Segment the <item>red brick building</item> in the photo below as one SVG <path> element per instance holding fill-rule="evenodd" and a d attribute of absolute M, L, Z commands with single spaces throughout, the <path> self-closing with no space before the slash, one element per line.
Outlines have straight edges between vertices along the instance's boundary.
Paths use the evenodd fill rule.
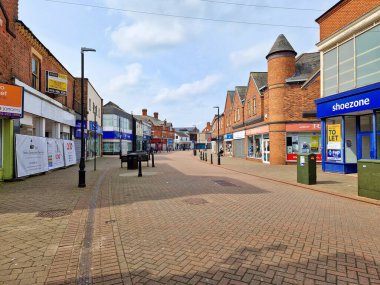
<path fill-rule="evenodd" d="M 227 154 L 232 150 L 233 156 L 273 164 L 283 164 L 295 162 L 299 153 L 317 153 L 320 160 L 320 124 L 316 116 L 314 100 L 318 98 L 320 89 L 319 70 L 319 53 L 305 53 L 298 56 L 286 38 L 280 34 L 267 56 L 268 72 L 251 72 L 248 81 L 247 87 L 237 87 L 233 96 L 231 92 L 227 93 L 225 109 L 226 126 L 224 138 L 224 147 Z"/>
<path fill-rule="evenodd" d="M 13 147 L 15 134 L 23 134 L 38 137 L 46 137 L 58 139 L 71 139 L 76 121 L 73 109 L 74 78 L 52 53 L 48 49 L 18 17 L 18 0 L 0 0 L 0 84 L 6 84 L 23 87 L 23 117 L 17 119 L 4 116 L 0 118 L 0 140 L 2 144 L 0 151 L 0 180 L 11 179 L 15 176 L 14 167 L 14 159 L 15 155 Z M 47 171 L 43 165 L 41 172 Z"/>
<path fill-rule="evenodd" d="M 147 109 L 142 109 L 142 115 L 138 116 L 135 115 L 135 117 L 141 120 L 150 122 L 152 127 L 151 130 L 152 134 L 151 135 L 151 139 L 150 143 L 153 148 L 157 150 L 163 151 L 171 149 L 172 150 L 174 149 L 174 145 L 175 131 L 171 122 L 168 122 L 165 118 L 163 121 L 159 119 L 159 112 L 154 112 L 153 117 L 148 115 Z"/>

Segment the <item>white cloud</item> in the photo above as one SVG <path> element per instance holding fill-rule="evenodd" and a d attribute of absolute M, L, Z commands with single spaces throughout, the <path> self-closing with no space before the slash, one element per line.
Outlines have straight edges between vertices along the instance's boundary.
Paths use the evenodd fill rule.
<path fill-rule="evenodd" d="M 172 21 L 166 21 L 154 22 L 142 21 L 131 25 L 122 25 L 111 33 L 111 38 L 117 49 L 116 53 L 123 54 L 142 55 L 153 50 L 163 49 L 180 44 L 185 40 L 185 30 L 181 25 Z"/>
<path fill-rule="evenodd" d="M 136 84 L 140 79 L 142 75 L 142 65 L 138 63 L 135 63 L 130 65 L 126 66 L 126 73 L 118 76 L 112 79 L 110 83 L 109 88 L 113 92 L 122 90 L 124 87 L 128 86 L 132 86 Z"/>
<path fill-rule="evenodd" d="M 229 59 L 233 66 L 237 68 L 244 67 L 254 64 L 256 62 L 261 61 L 265 61 L 265 57 L 268 53 L 270 49 L 271 45 L 267 43 L 262 43 L 247 49 L 240 50 L 231 52 L 229 56 Z"/>
<path fill-rule="evenodd" d="M 157 103 L 158 102 L 170 102 L 181 101 L 186 100 L 191 98 L 189 97 L 200 95 L 205 93 L 217 83 L 221 78 L 219 75 L 209 75 L 203 79 L 190 83 L 185 83 L 178 87 L 179 88 L 171 89 L 167 88 L 161 89 L 159 93 L 155 96 L 153 101 Z"/>

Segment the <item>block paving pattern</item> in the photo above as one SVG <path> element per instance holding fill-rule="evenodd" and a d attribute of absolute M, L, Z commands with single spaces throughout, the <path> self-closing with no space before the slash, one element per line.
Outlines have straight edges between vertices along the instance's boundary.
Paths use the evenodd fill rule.
<path fill-rule="evenodd" d="M 139 178 L 136 172 L 120 168 L 119 160 L 112 158 L 98 159 L 98 172 L 91 171 L 91 164 L 87 164 L 87 189 L 77 189 L 77 167 L 70 168 L 31 178 L 21 182 L 3 184 L 0 189 L 0 284 L 228 284 L 380 284 L 380 207 L 360 202 L 311 191 L 235 172 L 201 162 L 188 151 L 156 155 L 156 168 L 143 167 L 143 177 Z M 85 244 L 86 230 L 89 226 L 89 205 L 94 196 L 97 183 L 99 186 L 91 231 L 91 244 Z M 38 212 L 63 208 L 73 212 L 69 215 L 55 218 L 42 218 L 36 216 Z M 89 280 L 84 281 L 82 274 L 88 266 Z M 90 251 L 89 260 L 80 261 L 86 251 Z"/>

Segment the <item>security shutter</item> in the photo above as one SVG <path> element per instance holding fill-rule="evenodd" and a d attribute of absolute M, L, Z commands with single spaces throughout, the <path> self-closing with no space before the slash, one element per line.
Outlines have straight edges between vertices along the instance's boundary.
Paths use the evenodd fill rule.
<path fill-rule="evenodd" d="M 239 139 L 241 140 L 234 140 L 233 142 L 234 152 L 234 156 L 238 158 L 244 158 L 244 139 Z"/>

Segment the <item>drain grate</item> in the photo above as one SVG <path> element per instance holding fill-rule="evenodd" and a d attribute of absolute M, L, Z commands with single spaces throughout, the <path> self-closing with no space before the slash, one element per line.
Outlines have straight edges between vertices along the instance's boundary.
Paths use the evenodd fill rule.
<path fill-rule="evenodd" d="M 73 212 L 70 210 L 62 209 L 58 209 L 56 210 L 40 211 L 36 216 L 36 217 L 49 218 L 55 218 L 64 216 L 69 215 Z"/>
<path fill-rule="evenodd" d="M 223 180 L 214 180 L 215 183 L 221 186 L 226 187 L 236 187 L 238 186 L 230 182 Z"/>
<path fill-rule="evenodd" d="M 208 203 L 207 200 L 200 198 L 189 198 L 182 201 L 186 203 L 186 204 L 193 205 L 200 205 Z"/>

